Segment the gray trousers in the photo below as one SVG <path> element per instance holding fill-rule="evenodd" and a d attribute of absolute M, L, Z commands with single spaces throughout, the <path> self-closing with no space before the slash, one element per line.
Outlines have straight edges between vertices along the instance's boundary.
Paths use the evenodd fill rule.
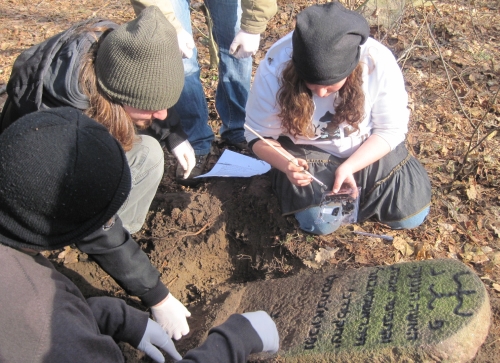
<path fill-rule="evenodd" d="M 360 195 L 360 202 L 358 214 L 358 223 L 373 217 L 383 223 L 388 223 L 402 221 L 420 213 L 429 207 L 431 198 L 431 185 L 426 171 L 423 167 L 413 156 L 409 154 L 403 142 L 392 151 L 379 160 L 354 174 L 357 185 L 362 188 Z M 272 169 L 272 186 L 280 201 L 283 215 L 296 213 L 319 205 L 322 195 L 322 191 L 318 183 L 313 182 L 306 187 L 298 187 L 290 183 L 285 174 L 276 169 Z M 288 137 L 280 137 L 278 140 L 285 149 L 297 158 L 302 158 L 308 162 L 309 170 L 313 175 L 326 184 L 330 191 L 333 186 L 336 168 L 346 160 L 334 156 L 314 146 L 308 145 L 295 145 Z"/>
<path fill-rule="evenodd" d="M 118 212 L 125 228 L 131 233 L 137 233 L 142 227 L 164 172 L 164 153 L 158 141 L 152 137 L 144 135 L 139 135 L 131 150 L 126 153 L 126 155 L 131 172 L 132 180 L 132 186 L 131 191 L 127 199 Z"/>

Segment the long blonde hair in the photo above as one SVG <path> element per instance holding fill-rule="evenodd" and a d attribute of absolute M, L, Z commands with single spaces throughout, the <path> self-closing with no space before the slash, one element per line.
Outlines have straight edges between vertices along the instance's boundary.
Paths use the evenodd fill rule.
<path fill-rule="evenodd" d="M 136 129 L 133 121 L 124 109 L 122 105 L 114 102 L 106 95 L 98 83 L 94 64 L 98 48 L 104 38 L 113 29 L 94 28 L 90 31 L 99 32 L 103 32 L 102 36 L 92 46 L 89 51 L 82 58 L 81 68 L 79 80 L 82 91 L 86 94 L 89 99 L 90 107 L 84 113 L 106 127 L 113 136 L 118 140 L 125 151 L 131 150 L 136 137 Z M 81 31 L 88 31 L 91 29 L 85 29 Z"/>
<path fill-rule="evenodd" d="M 308 137 L 315 136 L 311 122 L 314 111 L 314 105 L 312 97 L 312 92 L 307 88 L 306 83 L 298 74 L 292 61 L 289 61 L 284 67 L 279 82 L 280 87 L 277 96 L 277 101 L 281 111 L 278 115 L 282 121 L 282 128 L 287 132 L 294 136 L 298 135 Z M 341 123 L 346 122 L 357 130 L 359 123 L 364 119 L 364 107 L 365 97 L 362 88 L 362 76 L 363 68 L 359 63 L 348 77 L 345 83 L 339 91 L 340 103 L 335 106 L 335 113 L 327 127 L 330 131 L 336 129 Z"/>

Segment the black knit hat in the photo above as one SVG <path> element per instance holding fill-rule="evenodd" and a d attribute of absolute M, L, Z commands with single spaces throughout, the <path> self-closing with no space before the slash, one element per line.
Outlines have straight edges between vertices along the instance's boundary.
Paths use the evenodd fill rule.
<path fill-rule="evenodd" d="M 156 6 L 149 6 L 140 13 L 137 18 L 118 27 L 105 37 L 98 49 L 95 64 L 96 73 L 99 84 L 107 95 L 115 102 L 143 110 L 156 111 L 170 108 L 178 101 L 184 85 L 184 71 L 181 54 L 178 43 L 176 30 Z"/>
<path fill-rule="evenodd" d="M 332 2 L 321 5 L 310 6 L 298 14 L 295 29 L 292 37 L 293 49 L 292 60 L 300 77 L 309 83 L 323 85 L 332 85 L 346 78 L 358 64 L 360 55 L 360 45 L 366 41 L 369 35 L 369 26 L 367 22 L 360 14 L 346 9 L 339 2 Z"/>
<path fill-rule="evenodd" d="M 17 248 L 46 249 L 56 249 L 79 241 L 104 225 L 117 212 L 128 196 L 131 186 L 130 170 L 124 153 L 118 141 L 114 139 L 106 128 L 74 108 L 64 107 L 29 114 L 21 118 L 6 129 L 0 136 L 0 243 Z"/>

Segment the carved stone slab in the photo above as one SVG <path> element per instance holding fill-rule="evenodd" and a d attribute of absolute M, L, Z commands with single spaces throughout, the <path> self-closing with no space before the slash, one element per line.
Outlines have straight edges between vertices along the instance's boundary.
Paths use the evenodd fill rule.
<path fill-rule="evenodd" d="M 264 310 L 272 315 L 280 332 L 281 346 L 280 357 L 288 362 L 466 362 L 473 358 L 488 334 L 491 312 L 487 293 L 480 279 L 466 265 L 452 259 L 423 261 L 345 271 L 331 270 L 331 272 L 251 283 L 230 295 L 226 300 L 214 324 L 222 323 L 229 314 L 247 311 Z"/>

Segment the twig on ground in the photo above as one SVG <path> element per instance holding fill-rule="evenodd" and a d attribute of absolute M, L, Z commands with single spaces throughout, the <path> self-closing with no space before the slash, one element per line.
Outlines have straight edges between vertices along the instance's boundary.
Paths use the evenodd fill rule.
<path fill-rule="evenodd" d="M 406 11 L 407 8 L 405 7 L 399 16 L 390 26 L 387 30 L 381 40 L 379 41 L 383 43 L 388 35 L 389 34 L 391 33 L 394 28 L 396 28 L 396 24 L 398 27 L 400 26 L 405 15 Z M 368 0 L 363 4 L 365 4 L 370 0 Z M 376 26 L 379 27 L 379 24 Z M 380 30 L 377 31 L 380 32 Z M 377 18 L 378 20 L 378 15 Z"/>
<path fill-rule="evenodd" d="M 417 48 L 423 48 L 426 46 L 414 46 L 415 42 L 421 31 L 422 30 L 425 23 L 422 23 L 419 28 L 413 39 L 409 49 L 404 51 L 403 50 L 403 55 L 396 61 L 399 63 L 401 59 L 405 56 L 407 56 L 401 66 L 401 70 L 403 70 L 407 60 L 409 59 L 409 55 L 412 49 Z M 425 17 L 427 17 L 427 14 L 424 14 Z M 414 12 L 415 14 L 415 10 L 413 7 Z"/>
<path fill-rule="evenodd" d="M 182 238 L 190 236 L 195 236 L 201 233 L 213 224 L 215 220 L 215 218 L 212 218 L 199 230 L 196 232 L 189 232 L 183 235 L 178 236 L 178 238 Z"/>
<path fill-rule="evenodd" d="M 438 53 L 446 74 L 449 85 L 456 98 L 461 110 L 464 115 L 468 120 L 471 126 L 475 127 L 475 126 L 470 117 L 465 110 L 463 105 L 460 99 L 453 86 L 443 55 L 442 55 L 440 47 L 435 38 L 426 19 L 424 17 L 424 20 L 428 30 L 428 33 L 437 49 Z"/>
<path fill-rule="evenodd" d="M 437 13 L 441 18 L 443 17 L 439 10 L 435 4 L 433 0 L 428 0 L 431 2 Z M 424 1 L 423 2 L 424 4 Z"/>
<path fill-rule="evenodd" d="M 461 173 L 466 164 L 468 155 L 493 133 L 499 131 L 500 127 L 495 128 L 489 132 L 484 136 L 473 146 L 472 145 L 474 135 L 478 132 L 479 128 L 484 122 L 489 112 L 490 107 L 487 107 L 480 122 L 476 125 L 472 134 L 470 137 L 468 148 L 462 160 L 462 164 L 461 164 L 460 168 L 455 175 L 455 181 Z M 493 105 L 496 101 L 500 88 L 498 88 L 492 100 L 489 104 L 489 106 Z"/>
<path fill-rule="evenodd" d="M 192 27 L 196 28 L 202 35 L 204 38 L 209 39 L 209 36 L 204 33 L 203 32 L 199 27 L 192 23 Z M 199 8 L 203 5 L 200 3 L 190 7 L 191 10 L 201 11 L 203 11 Z"/>
<path fill-rule="evenodd" d="M 94 12 L 92 13 L 92 17 L 96 17 L 97 16 L 97 12 L 98 13 L 107 7 L 110 3 L 109 1 L 100 8 Z"/>
<path fill-rule="evenodd" d="M 418 45 L 413 45 L 413 42 L 412 45 L 408 48 L 403 51 L 401 55 L 397 60 L 398 64 L 404 57 L 404 61 L 402 65 L 401 64 L 401 69 L 403 69 L 405 64 L 408 59 L 410 54 L 413 49 L 422 48 L 426 48 L 426 46 Z"/>
<path fill-rule="evenodd" d="M 172 283 L 176 281 L 179 277 L 179 275 L 177 275 L 169 281 L 166 285 L 169 286 L 171 286 Z"/>
<path fill-rule="evenodd" d="M 500 338 L 499 338 L 497 339 L 496 339 L 493 341 L 487 344 L 487 346 L 489 346 L 495 343 L 500 340 Z"/>
<path fill-rule="evenodd" d="M 478 36 L 475 29 L 475 25 L 472 13 L 471 0 L 469 0 L 468 8 L 471 22 L 472 24 L 471 28 L 473 32 L 477 40 L 478 38 Z"/>

